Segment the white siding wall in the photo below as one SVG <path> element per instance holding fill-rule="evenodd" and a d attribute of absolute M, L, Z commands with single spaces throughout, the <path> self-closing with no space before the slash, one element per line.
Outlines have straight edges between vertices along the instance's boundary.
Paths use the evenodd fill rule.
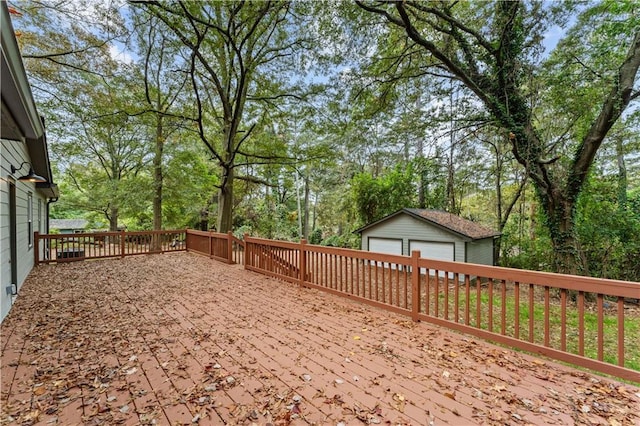
<path fill-rule="evenodd" d="M 10 240 L 9 231 L 10 227 L 9 214 L 9 182 L 15 182 L 16 192 L 17 238 L 17 259 L 13 260 L 17 265 L 18 290 L 33 267 L 34 261 L 34 248 L 28 246 L 28 229 L 27 208 L 28 192 L 33 193 L 33 228 L 37 231 L 38 221 L 38 200 L 42 200 L 42 215 L 45 215 L 46 199 L 36 190 L 35 183 L 17 181 L 17 178 L 27 172 L 26 166 L 11 176 L 11 165 L 17 167 L 23 162 L 29 160 L 26 144 L 21 142 L 2 140 L 0 147 L 0 275 L 1 279 L 0 286 L 0 322 L 7 314 L 12 304 L 11 287 Z M 47 219 L 43 216 L 42 223 Z"/>
<path fill-rule="evenodd" d="M 409 241 L 438 242 L 455 242 L 454 256 L 456 261 L 465 262 L 465 243 L 463 239 L 451 233 L 412 217 L 406 214 L 400 214 L 362 232 L 362 250 L 368 250 L 368 241 L 369 237 L 380 238 L 403 238 L 403 255 L 412 255 L 409 251 Z"/>

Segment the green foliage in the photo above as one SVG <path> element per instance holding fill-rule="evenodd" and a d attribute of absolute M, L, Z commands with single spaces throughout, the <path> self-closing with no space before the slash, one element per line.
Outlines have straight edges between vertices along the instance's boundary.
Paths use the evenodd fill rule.
<path fill-rule="evenodd" d="M 640 194 L 630 197 L 625 205 L 618 205 L 616 182 L 612 178 L 591 178 L 580 199 L 577 215 L 577 229 L 583 250 L 587 257 L 591 275 L 604 278 L 612 278 L 631 281 L 640 281 L 640 211 Z"/>
<path fill-rule="evenodd" d="M 344 233 L 346 234 L 334 235 L 330 236 L 322 241 L 320 244 L 325 246 L 347 248 L 356 249 L 360 249 L 360 236 L 356 234 L 352 233 Z"/>
<path fill-rule="evenodd" d="M 247 205 L 237 210 L 243 214 L 237 217 L 234 223 L 234 227 L 238 228 L 250 233 L 251 235 L 265 238 L 290 241 L 296 241 L 300 239 L 298 231 L 297 212 L 293 206 L 290 206 L 285 203 L 275 203 L 273 199 L 257 200 L 249 206 Z"/>
<path fill-rule="evenodd" d="M 322 241 L 322 230 L 319 228 L 315 228 L 311 233 L 309 237 L 309 241 L 307 241 L 311 244 L 320 244 Z"/>
<path fill-rule="evenodd" d="M 89 219 L 103 222 L 115 212 L 130 229 L 151 227 L 153 198 L 158 117 L 162 125 L 163 222 L 165 228 L 211 226 L 217 221 L 224 175 L 233 174 L 233 225 L 237 233 L 292 240 L 301 238 L 301 224 L 308 220 L 309 242 L 359 248 L 354 229 L 404 207 L 425 207 L 453 211 L 503 230 L 504 265 L 551 271 L 556 258 L 547 224 L 556 225 L 575 211 L 575 233 L 592 275 L 638 280 L 638 243 L 640 112 L 631 106 L 618 120 L 584 172 L 593 174 L 579 199 L 580 176 L 572 176 L 572 164 L 603 103 L 633 34 L 640 28 L 637 2 L 607 0 L 599 2 L 363 2 L 397 16 L 398 7 L 409 11 L 416 31 L 442 55 L 437 57 L 395 24 L 350 2 L 184 2 L 141 2 L 120 7 L 92 2 L 16 2 L 23 13 L 15 22 L 39 110 L 46 118 L 49 144 L 62 197 L 52 207 L 52 217 Z M 548 220 L 542 212 L 552 192 L 556 207 L 577 198 L 580 203 Z M 542 41 L 546 32 L 571 26 L 553 51 L 544 53 Z M 549 192 L 536 200 L 530 187 L 519 198 L 525 172 L 532 185 L 549 184 Z M 110 53 L 114 45 L 125 45 L 136 53 L 128 63 Z M 190 54 L 201 53 L 191 75 Z M 195 44 L 186 46 L 177 36 L 179 32 Z M 442 58 L 450 58 L 459 69 L 448 68 Z"/>
<path fill-rule="evenodd" d="M 352 195 L 359 221 L 363 225 L 373 222 L 403 208 L 413 207 L 415 203 L 416 192 L 413 169 L 409 167 L 403 170 L 399 164 L 396 168 L 379 177 L 375 178 L 366 172 L 355 175 L 351 181 Z"/>
<path fill-rule="evenodd" d="M 501 266 L 540 271 L 553 271 L 554 254 L 548 230 L 544 225 L 544 214 L 534 206 L 522 202 L 518 211 L 512 213 L 504 228 L 501 238 L 502 254 Z"/>

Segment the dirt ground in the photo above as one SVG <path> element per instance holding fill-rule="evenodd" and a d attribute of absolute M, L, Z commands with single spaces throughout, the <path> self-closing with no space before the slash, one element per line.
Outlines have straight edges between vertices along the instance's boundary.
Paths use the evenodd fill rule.
<path fill-rule="evenodd" d="M 403 317 L 315 290 L 307 289 L 181 251 L 176 253 L 42 266 L 34 269 L 0 330 L 1 366 L 0 424 L 127 425 L 146 424 L 339 425 L 378 424 L 401 425 L 533 424 L 640 425 L 640 388 L 497 346 L 424 323 L 414 323 Z"/>

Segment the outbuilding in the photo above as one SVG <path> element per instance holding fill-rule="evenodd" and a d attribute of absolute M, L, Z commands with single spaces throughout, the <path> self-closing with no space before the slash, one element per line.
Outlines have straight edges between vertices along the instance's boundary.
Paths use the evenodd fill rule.
<path fill-rule="evenodd" d="M 87 227 L 89 223 L 86 219 L 50 219 L 50 231 L 53 233 L 57 232 L 61 234 L 70 234 L 87 232 Z"/>
<path fill-rule="evenodd" d="M 384 253 L 404 255 L 411 255 L 412 251 L 417 250 L 421 252 L 421 257 L 442 260 L 464 262 L 490 265 L 494 265 L 494 240 L 501 234 L 495 231 L 469 220 L 445 211 L 424 209 L 405 208 L 354 231 L 361 234 L 361 246 L 362 250 Z"/>

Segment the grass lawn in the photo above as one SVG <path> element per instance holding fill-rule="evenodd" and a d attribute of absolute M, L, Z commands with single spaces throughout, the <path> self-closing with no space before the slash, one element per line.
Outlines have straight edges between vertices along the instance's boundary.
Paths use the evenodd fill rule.
<path fill-rule="evenodd" d="M 515 291 L 513 284 L 507 284 L 504 306 L 505 325 L 502 332 L 502 305 L 501 284 L 494 284 L 492 297 L 487 285 L 483 284 L 480 288 L 480 329 L 489 330 L 489 306 L 492 299 L 492 331 L 544 346 L 545 315 L 544 288 L 535 288 L 531 294 L 528 285 L 521 285 L 519 289 L 518 318 L 518 333 L 516 333 L 516 314 Z M 625 303 L 624 338 L 625 346 L 624 367 L 640 371 L 640 306 Z M 603 321 L 603 361 L 617 365 L 618 320 L 617 315 L 617 303 L 604 301 L 605 307 Z M 593 359 L 598 358 L 598 317 L 595 302 L 585 301 L 583 320 L 584 328 L 584 356 Z M 576 302 L 567 300 L 565 318 L 566 329 L 565 338 L 566 352 L 579 354 L 579 327 L 580 317 Z M 562 313 L 560 297 L 549 294 L 549 347 L 560 350 L 562 339 Z M 459 285 L 458 322 L 464 323 L 467 309 L 469 313 L 469 325 L 477 326 L 477 310 L 478 292 L 475 284 L 471 284 L 467 308 L 465 285 Z M 455 285 L 444 286 L 442 280 L 439 285 L 438 306 L 438 317 L 444 318 L 445 301 L 447 298 L 449 320 L 455 319 Z M 431 292 L 429 313 L 433 315 L 435 311 L 435 298 Z M 448 298 L 444 294 L 444 288 L 448 288 Z M 436 290 L 433 283 L 430 291 Z"/>

